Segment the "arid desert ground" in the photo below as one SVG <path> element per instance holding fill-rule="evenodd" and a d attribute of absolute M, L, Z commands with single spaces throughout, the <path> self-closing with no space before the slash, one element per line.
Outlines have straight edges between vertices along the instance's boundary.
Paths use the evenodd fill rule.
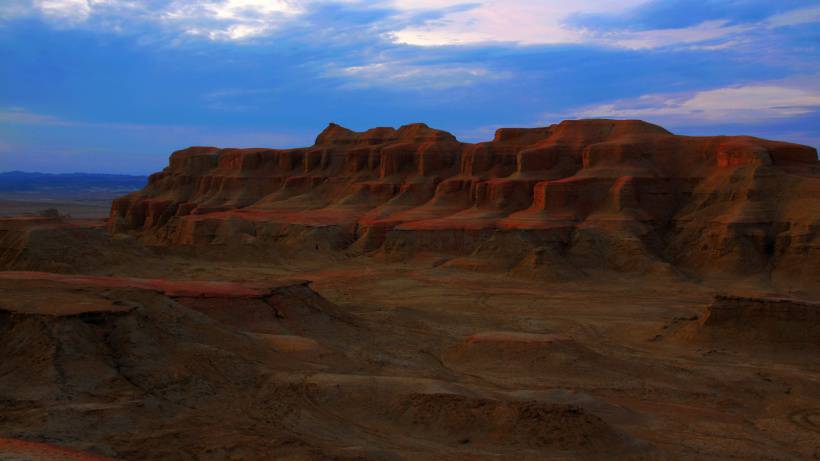
<path fill-rule="evenodd" d="M 289 152 L 182 150 L 143 190 L 115 201 L 109 220 L 34 216 L 0 219 L 0 419 L 1 460 L 225 460 L 609 460 L 789 460 L 820 459 L 820 264 L 818 260 L 818 166 L 814 149 L 753 139 L 679 139 L 650 126 L 597 121 L 526 132 L 502 132 L 488 145 L 463 146 L 425 127 L 351 134 L 331 126 L 310 150 Z M 676 155 L 691 155 L 693 165 L 665 164 Z"/>

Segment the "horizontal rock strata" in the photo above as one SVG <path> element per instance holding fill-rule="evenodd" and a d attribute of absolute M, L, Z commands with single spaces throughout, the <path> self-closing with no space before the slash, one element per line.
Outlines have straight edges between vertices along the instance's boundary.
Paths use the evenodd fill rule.
<path fill-rule="evenodd" d="M 679 137 L 658 126 L 640 121 L 578 120 L 540 128 L 500 128 L 492 141 L 474 144 L 462 143 L 449 133 L 418 124 L 356 132 L 332 124 L 321 133 L 312 147 L 282 150 L 193 147 L 172 153 L 169 166 L 151 177 L 145 189 L 113 201 L 108 230 L 113 233 L 136 233 L 146 243 L 171 246 L 224 245 L 274 245 L 282 251 L 347 250 L 402 258 L 429 251 L 462 258 L 469 257 L 496 268 L 541 272 L 562 276 L 600 269 L 667 272 L 679 268 L 702 273 L 719 272 L 743 274 L 774 272 L 795 280 L 816 281 L 820 274 L 820 169 L 815 148 L 748 137 Z"/>

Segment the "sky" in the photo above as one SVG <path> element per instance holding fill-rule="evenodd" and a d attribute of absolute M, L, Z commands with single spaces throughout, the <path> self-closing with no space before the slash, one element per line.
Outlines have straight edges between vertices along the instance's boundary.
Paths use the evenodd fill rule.
<path fill-rule="evenodd" d="M 537 127 L 575 118 L 640 118 L 685 135 L 746 134 L 820 146 L 820 1 L 810 0 L 383 0 L 0 0 L 0 170 L 145 174 L 163 169 L 171 151 L 193 145 L 232 147 L 293 147 L 309 145 L 330 121 L 355 130 L 420 122 L 449 131 L 467 143 L 490 140 L 496 127 Z"/>

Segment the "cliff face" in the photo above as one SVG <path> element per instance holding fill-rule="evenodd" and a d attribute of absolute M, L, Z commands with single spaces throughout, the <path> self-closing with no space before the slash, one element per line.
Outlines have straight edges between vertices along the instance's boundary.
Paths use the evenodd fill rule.
<path fill-rule="evenodd" d="M 678 267 L 699 272 L 765 273 L 770 271 L 812 281 L 820 277 L 820 169 L 815 148 L 748 137 L 679 137 L 658 126 L 639 121 L 584 120 L 531 129 L 499 129 L 491 142 L 464 144 L 448 133 L 419 124 L 354 132 L 331 123 L 311 147 L 285 150 L 193 147 L 173 153 L 168 168 L 151 176 L 145 189 L 113 201 L 108 231 L 138 233 L 145 242 L 164 245 L 241 244 L 274 246 L 282 250 L 355 250 L 399 258 L 430 251 L 457 258 L 450 262 L 557 274 L 603 269 L 654 271 Z"/>

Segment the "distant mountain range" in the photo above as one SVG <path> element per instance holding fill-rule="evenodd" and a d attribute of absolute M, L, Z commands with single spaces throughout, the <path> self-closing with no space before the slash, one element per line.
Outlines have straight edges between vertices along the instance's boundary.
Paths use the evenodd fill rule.
<path fill-rule="evenodd" d="M 85 196 L 90 195 L 111 196 L 136 190 L 146 186 L 147 176 L 81 173 L 55 174 L 11 171 L 0 173 L 0 193 L 5 194 L 45 195 L 58 196 Z"/>

